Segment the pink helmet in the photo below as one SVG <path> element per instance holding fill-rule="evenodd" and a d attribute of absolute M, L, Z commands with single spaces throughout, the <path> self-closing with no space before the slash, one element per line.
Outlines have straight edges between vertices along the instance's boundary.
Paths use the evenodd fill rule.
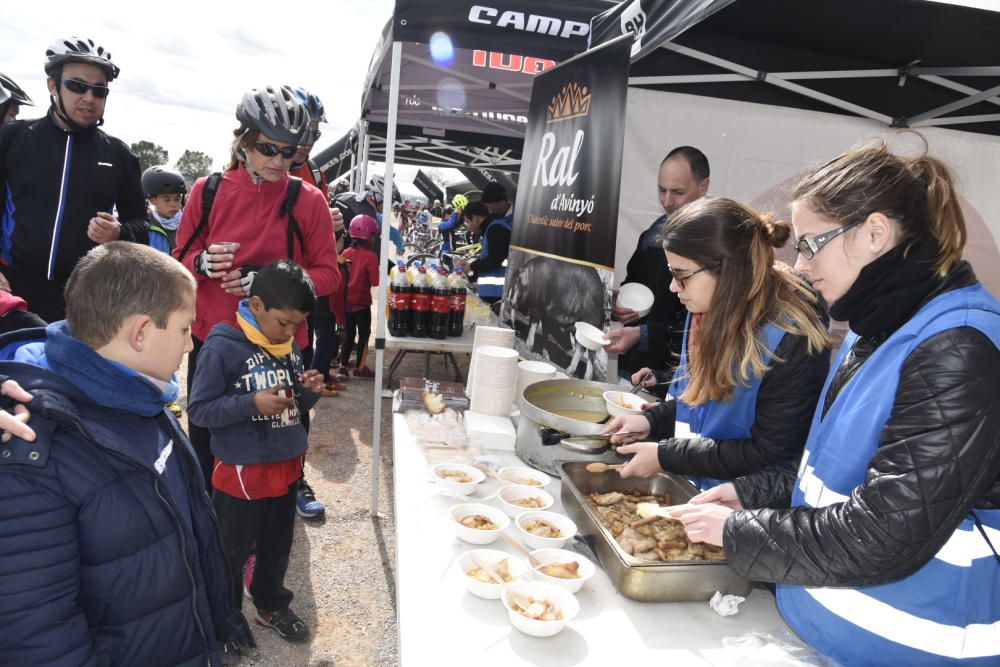
<path fill-rule="evenodd" d="M 369 241 L 379 234 L 379 227 L 377 221 L 370 215 L 363 214 L 355 216 L 351 221 L 349 229 L 351 238 L 364 239 Z"/>

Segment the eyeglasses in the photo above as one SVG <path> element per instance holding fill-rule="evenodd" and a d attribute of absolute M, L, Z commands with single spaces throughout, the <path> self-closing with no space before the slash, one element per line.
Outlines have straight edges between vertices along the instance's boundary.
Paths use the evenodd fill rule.
<path fill-rule="evenodd" d="M 294 146 L 280 147 L 272 143 L 264 142 L 255 142 L 254 147 L 257 152 L 266 157 L 274 157 L 280 154 L 285 159 L 292 159 L 298 150 L 298 146 Z"/>
<path fill-rule="evenodd" d="M 343 230 L 336 230 L 335 233 L 335 239 L 340 239 L 345 237 L 347 233 Z"/>
<path fill-rule="evenodd" d="M 838 236 L 859 225 L 863 222 L 863 220 L 848 224 L 826 233 L 815 236 L 802 238 L 796 243 L 796 251 L 807 259 L 812 259 L 818 251 Z"/>
<path fill-rule="evenodd" d="M 712 266 L 706 266 L 700 269 L 685 273 L 679 273 L 672 268 L 667 267 L 674 280 L 676 280 L 681 289 L 685 289 L 685 282 L 696 274 L 709 270 L 714 271 L 721 267 L 720 263 Z"/>
<path fill-rule="evenodd" d="M 322 135 L 321 131 L 317 129 L 318 130 L 312 131 L 312 142 L 314 143 L 319 140 Z"/>
<path fill-rule="evenodd" d="M 95 98 L 106 98 L 110 91 L 108 85 L 98 84 L 93 84 L 74 78 L 64 78 L 61 83 L 71 92 L 82 95 L 91 90 Z"/>

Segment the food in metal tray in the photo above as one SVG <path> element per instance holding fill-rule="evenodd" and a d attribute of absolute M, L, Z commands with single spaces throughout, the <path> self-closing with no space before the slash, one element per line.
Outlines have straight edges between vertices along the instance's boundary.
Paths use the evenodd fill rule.
<path fill-rule="evenodd" d="M 678 522 L 658 517 L 643 519 L 637 514 L 638 503 L 650 502 L 662 505 L 670 505 L 670 496 L 647 495 L 637 491 L 630 493 L 626 492 L 592 493 L 588 495 L 587 502 L 600 518 L 601 523 L 612 532 L 621 548 L 632 556 L 645 561 L 680 561 L 725 560 L 725 554 L 721 547 L 691 542 L 686 537 L 683 526 Z"/>
<path fill-rule="evenodd" d="M 464 526 L 479 530 L 496 530 L 500 527 L 491 521 L 488 517 L 478 514 L 464 516 L 459 522 Z"/>
<path fill-rule="evenodd" d="M 566 563 L 553 563 L 539 568 L 539 571 L 549 576 L 562 579 L 578 579 L 582 576 L 579 573 L 579 563 L 575 561 L 571 561 Z"/>
<path fill-rule="evenodd" d="M 505 558 L 491 567 L 493 572 L 506 583 L 510 583 L 513 579 L 509 572 L 508 565 L 509 567 L 508 559 Z M 490 584 L 497 583 L 496 581 L 485 568 L 478 567 L 466 572 L 467 575 L 481 582 Z"/>
<path fill-rule="evenodd" d="M 521 507 L 538 509 L 542 508 L 544 504 L 542 499 L 539 497 L 529 497 L 525 498 L 521 498 L 510 501 L 513 504 Z"/>
<path fill-rule="evenodd" d="M 522 525 L 523 529 L 530 534 L 547 538 L 559 538 L 563 537 L 562 532 L 554 525 L 542 519 L 537 519 Z"/>

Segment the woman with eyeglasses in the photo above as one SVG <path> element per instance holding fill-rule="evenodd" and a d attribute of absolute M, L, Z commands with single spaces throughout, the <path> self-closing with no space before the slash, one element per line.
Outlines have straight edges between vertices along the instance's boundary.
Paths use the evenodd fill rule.
<path fill-rule="evenodd" d="M 811 416 L 829 366 L 829 339 L 816 294 L 789 270 L 775 264 L 774 249 L 785 245 L 790 235 L 789 225 L 761 215 L 734 200 L 704 198 L 684 206 L 671 217 L 661 235 L 672 280 L 669 286 L 689 312 L 681 355 L 669 392 L 676 397 L 676 420 L 687 423 L 695 437 L 674 438 L 674 403 L 659 403 L 640 415 L 629 415 L 612 419 L 604 433 L 628 431 L 638 435 L 612 437 L 612 442 L 644 441 L 618 447 L 619 453 L 635 455 L 620 471 L 622 476 L 649 476 L 665 471 L 687 475 L 701 489 L 781 463 L 795 464 L 801 456 Z M 646 368 L 633 377 L 636 383 L 645 375 Z"/>
<path fill-rule="evenodd" d="M 691 509 L 676 512 L 691 539 L 724 546 L 730 567 L 746 579 L 777 583 L 778 608 L 791 627 L 816 650 L 846 665 L 1000 665 L 1000 302 L 981 285 L 969 264 L 962 260 L 966 230 L 957 190 L 948 169 L 934 157 L 906 158 L 892 154 L 884 144 L 848 152 L 813 171 L 797 186 L 791 211 L 800 254 L 796 264 L 831 305 L 831 317 L 848 322 L 851 330 L 835 360 L 813 418 L 801 466 L 781 465 L 712 489 L 693 499 Z"/>
<path fill-rule="evenodd" d="M 201 346 L 212 327 L 219 322 L 237 323 L 235 317 L 239 301 L 246 297 L 258 269 L 272 261 L 288 258 L 303 266 L 313 282 L 318 296 L 330 295 L 341 282 L 331 216 L 325 196 L 315 187 L 290 178 L 288 170 L 300 146 L 310 141 L 310 114 L 302 101 L 289 86 L 268 86 L 247 91 L 235 111 L 239 126 L 234 132 L 230 161 L 217 181 L 212 175 L 195 182 L 177 231 L 175 255 L 192 273 L 198 282 L 195 323 L 192 328 L 194 347 L 188 358 L 188 386 L 189 396 Z M 202 462 L 207 484 L 211 486 L 212 462 L 208 430 L 192 422 L 189 433 Z M 304 323 L 296 332 L 296 341 L 302 350 L 310 346 Z"/>

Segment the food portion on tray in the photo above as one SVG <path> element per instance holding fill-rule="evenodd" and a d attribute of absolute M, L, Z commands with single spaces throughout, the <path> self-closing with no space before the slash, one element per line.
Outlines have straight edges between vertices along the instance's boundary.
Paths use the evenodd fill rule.
<path fill-rule="evenodd" d="M 587 503 L 598 516 L 603 526 L 611 532 L 622 550 L 640 560 L 653 562 L 666 561 L 700 561 L 704 560 L 719 561 L 726 560 L 723 548 L 689 541 L 681 523 L 660 517 L 644 519 L 639 516 L 637 509 L 639 503 L 653 503 L 666 506 L 672 504 L 668 495 L 650 495 L 639 491 L 629 492 L 612 491 L 604 494 L 594 492 L 586 495 Z"/>

